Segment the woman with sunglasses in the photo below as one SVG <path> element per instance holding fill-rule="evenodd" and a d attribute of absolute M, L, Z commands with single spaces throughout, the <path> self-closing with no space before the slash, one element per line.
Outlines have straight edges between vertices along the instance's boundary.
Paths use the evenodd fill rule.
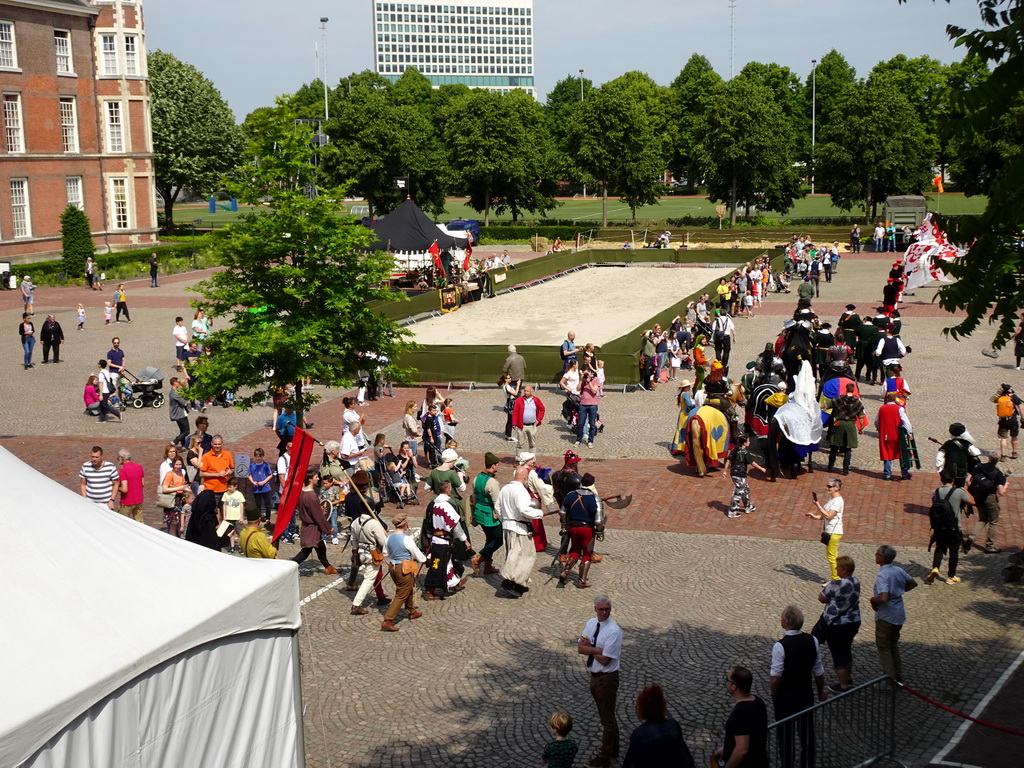
<path fill-rule="evenodd" d="M 805 514 L 815 520 L 823 520 L 822 543 L 826 545 L 826 555 L 830 568 L 832 581 L 838 579 L 837 564 L 838 546 L 843 534 L 843 523 L 844 501 L 841 495 L 842 481 L 835 477 L 827 479 L 826 488 L 829 497 L 823 506 L 819 501 L 816 493 L 812 493 L 812 497 L 816 510 Z"/>

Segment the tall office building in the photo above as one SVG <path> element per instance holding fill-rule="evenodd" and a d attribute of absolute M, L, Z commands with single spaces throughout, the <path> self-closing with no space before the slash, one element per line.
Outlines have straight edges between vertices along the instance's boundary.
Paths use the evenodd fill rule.
<path fill-rule="evenodd" d="M 462 83 L 470 87 L 502 92 L 519 88 L 534 96 L 533 17 L 533 0 L 479 0 L 473 5 L 451 5 L 381 2 L 373 0 L 375 72 L 393 82 L 410 66 L 429 78 L 433 86 Z"/>
<path fill-rule="evenodd" d="M 148 245 L 158 240 L 143 7 L 143 0 L 0 0 L 0 87 L 4 133 L 0 148 L 0 260 L 11 261 L 59 253 L 61 246 L 60 215 L 70 203 L 86 211 L 95 244 L 101 252 Z"/>

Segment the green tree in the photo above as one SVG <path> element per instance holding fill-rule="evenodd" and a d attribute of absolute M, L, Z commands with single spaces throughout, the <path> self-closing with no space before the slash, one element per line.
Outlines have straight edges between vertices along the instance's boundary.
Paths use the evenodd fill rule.
<path fill-rule="evenodd" d="M 747 78 L 737 78 L 717 88 L 710 102 L 708 111 L 697 130 L 702 139 L 695 149 L 695 159 L 706 180 L 710 199 L 728 203 L 731 223 L 736 223 L 737 206 L 757 204 L 768 210 L 786 213 L 800 194 L 799 176 L 793 168 L 794 138 L 790 123 L 768 88 Z"/>
<path fill-rule="evenodd" d="M 60 216 L 62 240 L 62 262 L 65 274 L 69 277 L 82 275 L 85 270 L 86 260 L 90 257 L 94 257 L 96 253 L 90 230 L 90 222 L 85 212 L 76 206 L 69 204 Z"/>
<path fill-rule="evenodd" d="M 226 186 L 239 200 L 255 206 L 213 242 L 224 267 L 192 288 L 201 298 L 191 302 L 213 317 L 226 319 L 208 339 L 211 355 L 198 362 L 196 394 L 207 397 L 226 389 L 237 393 L 236 405 L 246 410 L 266 400 L 269 388 L 295 384 L 292 402 L 299 414 L 318 399 L 300 388 L 307 376 L 334 387 L 348 383 L 365 364 L 361 355 L 372 352 L 395 361 L 406 346 L 406 333 L 392 321 L 367 307 L 367 301 L 394 301 L 394 295 L 383 288 L 394 266 L 390 254 L 361 252 L 371 239 L 370 231 L 340 217 L 337 210 L 346 190 L 323 186 L 319 169 L 313 165 L 309 126 L 295 124 L 295 113 L 283 103 L 259 123 L 258 139 L 250 145 L 248 155 L 255 160 L 238 169 Z M 311 186 L 320 187 L 320 194 L 310 199 L 303 190 Z"/>
<path fill-rule="evenodd" d="M 322 154 L 328 181 L 336 186 L 352 180 L 354 191 L 364 196 L 371 207 L 371 215 L 385 214 L 399 205 L 407 195 L 427 212 L 436 215 L 443 214 L 448 180 L 442 149 L 434 126 L 424 112 L 407 98 L 407 91 L 402 90 L 398 105 L 394 101 L 390 84 L 377 77 L 353 76 L 339 88 L 327 127 L 330 142 Z M 399 189 L 394 182 L 399 178 L 409 179 L 408 190 Z"/>
<path fill-rule="evenodd" d="M 749 62 L 742 69 L 737 77 L 747 79 L 768 89 L 772 93 L 772 98 L 781 110 L 789 125 L 793 137 L 794 159 L 809 157 L 811 140 L 810 101 L 798 76 L 788 67 L 773 63 Z"/>
<path fill-rule="evenodd" d="M 894 194 L 921 194 L 930 179 L 930 143 L 916 113 L 903 95 L 883 82 L 875 81 L 849 88 L 837 99 L 835 107 L 845 119 L 832 121 L 821 131 L 816 152 L 816 175 L 822 187 L 830 193 L 833 204 L 845 211 L 856 206 L 863 206 L 866 217 L 875 217 L 877 204 Z"/>
<path fill-rule="evenodd" d="M 722 84 L 722 79 L 713 69 L 708 59 L 701 55 L 693 54 L 670 86 L 669 93 L 670 146 L 669 167 L 676 175 L 687 178 L 691 190 L 698 185 L 696 161 L 694 150 L 699 142 L 698 128 L 706 118 L 715 91 Z"/>
<path fill-rule="evenodd" d="M 568 108 L 574 107 L 584 100 L 587 94 L 593 90 L 593 84 L 591 80 L 580 75 L 569 75 L 558 81 L 547 96 L 545 108 L 550 116 L 557 117 Z"/>
<path fill-rule="evenodd" d="M 1017 235 L 1024 220 L 1024 153 L 1017 151 L 1008 154 L 1001 167 L 990 166 L 991 175 L 986 182 L 989 199 L 985 212 L 962 223 L 958 233 L 963 242 L 972 244 L 965 257 L 942 265 L 957 280 L 940 288 L 937 301 L 947 311 L 965 313 L 965 318 L 944 332 L 956 339 L 970 336 L 984 319 L 998 327 L 992 344 L 1002 346 L 1012 338 L 1016 328 L 1017 318 L 1024 307 L 1024 250 Z M 964 118 L 954 127 L 957 141 L 979 134 L 997 133 L 1005 115 L 1018 109 L 1024 73 L 1024 19 L 1020 0 L 978 0 L 982 27 L 973 31 L 952 25 L 946 29 L 950 38 L 966 51 L 966 58 L 993 67 L 989 77 L 953 97 L 953 102 Z"/>
<path fill-rule="evenodd" d="M 602 226 L 607 226 L 607 203 L 609 192 L 613 189 L 630 208 L 633 220 L 639 206 L 656 204 L 658 195 L 663 188 L 660 176 L 665 167 L 664 148 L 666 144 L 664 133 L 630 88 L 606 85 L 587 96 L 580 109 L 574 111 L 566 131 L 563 148 L 583 177 L 597 183 L 602 191 Z"/>
<path fill-rule="evenodd" d="M 449 104 L 444 137 L 449 163 L 455 177 L 469 195 L 469 206 L 484 214 L 484 226 L 489 225 L 491 209 L 500 214 L 508 210 L 516 222 L 523 211 L 544 213 L 558 205 L 554 200 L 553 152 L 542 107 L 522 90 L 501 94 L 474 89 L 463 98 Z"/>
<path fill-rule="evenodd" d="M 151 121 L 154 153 L 155 185 L 164 202 L 165 223 L 167 227 L 173 227 L 173 207 L 181 191 L 186 188 L 202 196 L 214 191 L 221 177 L 240 161 L 241 135 L 230 109 L 213 84 L 192 66 L 179 60 L 171 54 L 157 50 L 149 54 L 148 62 L 151 98 Z"/>
<path fill-rule="evenodd" d="M 856 69 L 839 53 L 833 48 L 817 62 L 813 77 L 809 74 L 805 82 L 804 94 L 807 101 L 805 114 L 810 115 L 812 95 L 816 106 L 816 128 L 819 132 L 834 120 L 843 120 L 844 116 L 837 108 L 838 100 L 845 91 L 857 84 Z"/>
<path fill-rule="evenodd" d="M 901 53 L 889 60 L 878 63 L 868 76 L 868 83 L 892 88 L 901 93 L 916 112 L 919 121 L 927 136 L 929 157 L 933 160 L 938 160 L 941 151 L 940 136 L 944 108 L 948 102 L 948 67 L 941 62 L 928 56 L 921 56 L 911 59 Z"/>

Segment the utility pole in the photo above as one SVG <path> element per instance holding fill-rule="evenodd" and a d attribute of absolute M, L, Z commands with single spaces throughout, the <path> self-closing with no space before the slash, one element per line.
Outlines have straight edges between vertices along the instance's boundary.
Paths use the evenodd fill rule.
<path fill-rule="evenodd" d="M 815 58 L 812 62 L 812 136 L 811 159 L 811 194 L 813 195 L 815 191 L 815 152 L 816 130 L 816 67 L 817 61 Z"/>
<path fill-rule="evenodd" d="M 322 31 L 322 45 L 323 53 L 322 55 L 323 69 L 324 104 L 325 108 L 325 123 L 329 118 L 328 92 L 327 73 L 327 57 L 326 34 L 326 26 L 329 20 L 329 17 L 320 17 L 320 27 Z"/>
<path fill-rule="evenodd" d="M 730 36 L 731 67 L 730 68 L 730 79 L 735 78 L 735 20 L 736 0 L 730 0 L 731 29 Z"/>

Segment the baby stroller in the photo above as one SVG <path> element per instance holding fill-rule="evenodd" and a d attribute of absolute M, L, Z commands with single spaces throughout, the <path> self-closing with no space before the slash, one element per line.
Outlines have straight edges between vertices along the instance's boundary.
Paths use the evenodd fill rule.
<path fill-rule="evenodd" d="M 713 338 L 712 333 L 711 324 L 698 317 L 696 320 L 694 327 L 694 341 L 698 336 L 702 335 L 709 341 Z"/>
<path fill-rule="evenodd" d="M 575 429 L 578 423 L 580 396 L 569 392 L 566 395 L 562 405 L 561 414 L 571 429 Z"/>
<path fill-rule="evenodd" d="M 774 291 L 778 294 L 783 292 L 788 293 L 790 292 L 783 280 L 782 275 L 776 272 L 772 276 L 772 280 L 774 287 Z"/>
<path fill-rule="evenodd" d="M 398 458 L 393 454 L 385 454 L 375 465 L 375 473 L 378 480 L 378 486 L 382 502 L 394 502 L 400 510 L 407 504 L 419 505 L 419 500 L 415 493 L 415 482 L 409 482 L 410 493 L 403 495 L 399 493 L 398 485 L 391 477 L 386 465 L 392 462 L 397 464 Z"/>
<path fill-rule="evenodd" d="M 121 386 L 122 411 L 129 405 L 139 410 L 147 405 L 158 409 L 165 403 L 165 397 L 161 391 L 164 375 L 158 368 L 147 366 L 137 376 L 126 369 L 121 370 L 122 381 Z"/>

